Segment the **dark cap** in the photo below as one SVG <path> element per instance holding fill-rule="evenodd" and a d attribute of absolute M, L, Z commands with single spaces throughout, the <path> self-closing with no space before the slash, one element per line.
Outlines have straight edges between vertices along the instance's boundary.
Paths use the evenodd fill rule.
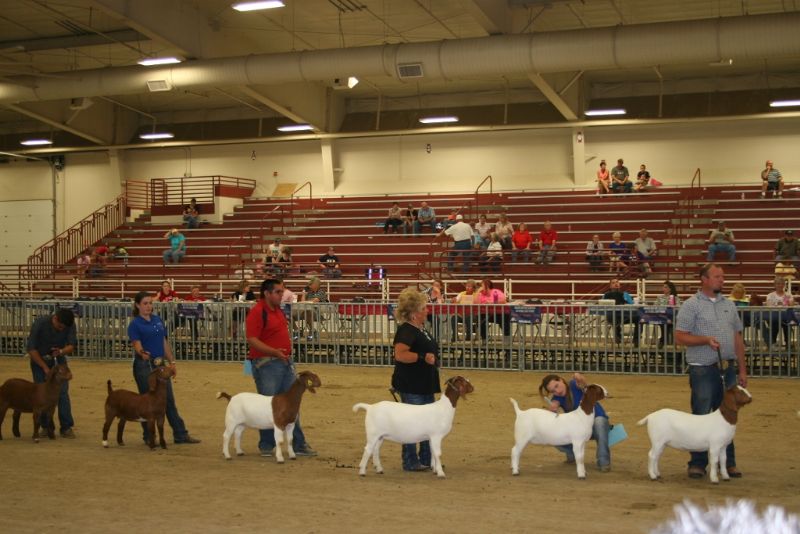
<path fill-rule="evenodd" d="M 783 233 L 785 233 L 785 235 L 792 235 L 794 234 L 793 230 L 787 230 Z"/>

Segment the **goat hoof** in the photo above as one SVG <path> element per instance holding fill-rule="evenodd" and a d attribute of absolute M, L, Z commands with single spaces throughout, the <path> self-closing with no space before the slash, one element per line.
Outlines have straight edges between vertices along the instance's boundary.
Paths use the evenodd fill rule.
<path fill-rule="evenodd" d="M 102 442 L 102 446 L 105 448 L 108 448 L 109 446 L 109 444 L 107 440 L 103 440 Z"/>
<path fill-rule="evenodd" d="M 366 473 L 359 473 L 359 476 L 362 477 L 366 477 Z"/>
<path fill-rule="evenodd" d="M 384 473 L 384 471 L 382 470 L 378 471 L 376 471 L 376 474 L 381 475 L 385 474 Z"/>
<path fill-rule="evenodd" d="M 242 456 L 246 455 L 242 452 L 238 453 L 237 452 L 237 456 Z M 228 459 L 230 459 L 229 457 Z"/>
<path fill-rule="evenodd" d="M 579 478 L 577 479 L 582 481 L 586 480 L 586 477 L 584 476 L 582 477 L 577 477 Z"/>
<path fill-rule="evenodd" d="M 34 443 L 39 443 L 39 438 L 34 438 Z"/>

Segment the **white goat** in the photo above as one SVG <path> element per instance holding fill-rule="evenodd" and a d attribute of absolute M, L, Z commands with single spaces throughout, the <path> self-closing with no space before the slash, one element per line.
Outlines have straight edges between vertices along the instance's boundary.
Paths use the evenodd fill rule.
<path fill-rule="evenodd" d="M 577 468 L 577 475 L 579 479 L 585 479 L 586 475 L 584 460 L 585 444 L 591 437 L 595 414 L 594 409 L 596 403 L 607 396 L 607 391 L 601 385 L 592 384 L 587 387 L 580 404 L 580 408 L 565 414 L 558 414 L 548 410 L 538 408 L 534 408 L 522 411 L 514 399 L 509 399 L 514 407 L 516 413 L 515 430 L 515 444 L 511 451 L 511 459 L 512 475 L 519 475 L 519 459 L 524 449 L 528 443 L 558 446 L 572 444 Z"/>
<path fill-rule="evenodd" d="M 693 452 L 708 451 L 710 468 L 710 481 L 715 484 L 719 483 L 718 467 L 724 481 L 729 479 L 726 464 L 726 447 L 734 438 L 739 409 L 752 401 L 750 392 L 738 385 L 725 391 L 720 408 L 707 415 L 695 415 L 671 409 L 662 409 L 650 414 L 638 422 L 639 426 L 646 425 L 651 443 L 651 448 L 649 452 L 648 472 L 651 479 L 656 481 L 660 476 L 658 463 L 665 446 Z"/>
<path fill-rule="evenodd" d="M 237 455 L 241 457 L 244 453 L 241 447 L 241 436 L 246 426 L 260 430 L 267 429 L 274 429 L 275 443 L 275 455 L 278 463 L 284 463 L 282 448 L 284 432 L 286 435 L 288 454 L 291 460 L 297 459 L 293 447 L 293 432 L 299 412 L 302 396 L 306 389 L 315 394 L 315 388 L 322 386 L 319 377 L 311 371 L 302 371 L 288 391 L 274 396 L 268 396 L 255 393 L 245 392 L 231 396 L 224 392 L 218 392 L 217 398 L 225 398 L 229 401 L 225 417 L 225 430 L 223 434 L 223 456 L 230 461 L 229 445 L 230 437 L 234 435 Z"/>
<path fill-rule="evenodd" d="M 443 439 L 451 430 L 458 398 L 473 392 L 474 388 L 466 378 L 457 376 L 447 380 L 445 392 L 437 402 L 425 405 L 415 405 L 384 401 L 373 404 L 358 403 L 353 406 L 354 413 L 363 408 L 367 412 L 365 422 L 367 439 L 360 465 L 359 476 L 365 476 L 368 461 L 371 454 L 376 472 L 382 475 L 383 469 L 379 455 L 383 439 L 405 444 L 429 440 L 432 454 L 432 468 L 439 477 L 445 477 L 441 462 L 441 444 Z"/>

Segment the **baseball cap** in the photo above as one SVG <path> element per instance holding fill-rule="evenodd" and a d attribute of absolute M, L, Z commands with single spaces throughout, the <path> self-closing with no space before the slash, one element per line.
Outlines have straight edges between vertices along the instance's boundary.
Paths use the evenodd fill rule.
<path fill-rule="evenodd" d="M 456 216 L 456 220 L 463 220 L 463 215 L 459 214 L 457 215 Z"/>
<path fill-rule="evenodd" d="M 793 230 L 786 230 L 785 233 L 785 235 L 792 235 L 794 234 Z"/>

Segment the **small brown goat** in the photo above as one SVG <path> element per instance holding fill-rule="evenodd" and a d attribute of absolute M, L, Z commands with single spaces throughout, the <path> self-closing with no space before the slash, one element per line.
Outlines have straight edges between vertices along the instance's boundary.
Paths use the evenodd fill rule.
<path fill-rule="evenodd" d="M 108 395 L 105 404 L 105 422 L 103 428 L 102 445 L 108 448 L 108 432 L 115 417 L 119 418 L 117 433 L 117 441 L 120 446 L 124 445 L 122 437 L 126 421 L 146 422 L 148 424 L 149 440 L 148 444 L 151 450 L 155 450 L 155 429 L 158 428 L 159 442 L 162 449 L 167 448 L 163 429 L 166 409 L 167 383 L 175 374 L 174 368 L 169 366 L 159 366 L 148 375 L 149 391 L 143 394 L 139 394 L 126 390 L 112 390 L 111 380 L 107 381 Z"/>
<path fill-rule="evenodd" d="M 67 364 L 56 364 L 47 374 L 45 383 L 35 383 L 22 379 L 13 378 L 6 381 L 0 388 L 0 428 L 9 408 L 13 410 L 13 426 L 12 430 L 15 437 L 20 437 L 19 426 L 20 413 L 33 413 L 33 436 L 34 442 L 39 442 L 40 417 L 42 413 L 48 414 L 52 426 L 46 429 L 49 439 L 55 439 L 53 416 L 63 383 L 72 379 L 72 374 Z M 0 432 L 0 440 L 3 436 Z"/>

